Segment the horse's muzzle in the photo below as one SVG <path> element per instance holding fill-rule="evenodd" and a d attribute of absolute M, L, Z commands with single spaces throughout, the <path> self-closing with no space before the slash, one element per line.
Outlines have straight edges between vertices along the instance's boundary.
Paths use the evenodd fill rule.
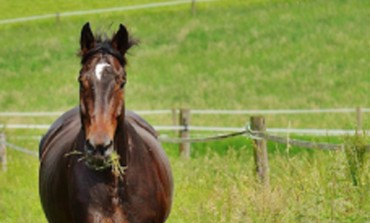
<path fill-rule="evenodd" d="M 92 143 L 94 142 L 90 140 L 87 140 L 85 144 L 85 149 L 86 155 L 91 163 L 92 162 L 93 162 L 97 164 L 101 163 L 105 163 L 106 160 L 109 160 L 114 148 L 112 140 L 107 140 L 106 142 L 99 144 Z"/>

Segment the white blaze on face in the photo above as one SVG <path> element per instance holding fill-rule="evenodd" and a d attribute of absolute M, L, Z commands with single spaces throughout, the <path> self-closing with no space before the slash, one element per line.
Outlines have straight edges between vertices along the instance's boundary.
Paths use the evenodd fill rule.
<path fill-rule="evenodd" d="M 110 65 L 108 63 L 104 62 L 97 64 L 95 68 L 95 74 L 98 80 L 101 80 L 102 74 L 103 71 L 105 67 L 109 67 Z"/>

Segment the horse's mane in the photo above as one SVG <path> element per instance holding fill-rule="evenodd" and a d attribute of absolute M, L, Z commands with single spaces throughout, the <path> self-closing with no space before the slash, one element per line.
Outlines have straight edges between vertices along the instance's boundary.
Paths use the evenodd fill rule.
<path fill-rule="evenodd" d="M 83 64 L 94 55 L 98 53 L 109 54 L 115 57 L 120 62 L 123 67 L 127 64 L 127 61 L 124 55 L 113 47 L 111 43 L 112 43 L 112 38 L 106 37 L 108 36 L 104 33 L 102 34 L 97 34 L 93 37 L 95 37 L 95 46 L 94 48 L 89 50 L 88 52 L 83 54 L 80 50 L 78 54 L 81 58 L 81 64 Z M 125 53 L 131 48 L 139 43 L 139 41 L 131 36 L 129 36 L 128 44 L 127 44 Z M 115 34 L 111 35 L 115 37 Z"/>

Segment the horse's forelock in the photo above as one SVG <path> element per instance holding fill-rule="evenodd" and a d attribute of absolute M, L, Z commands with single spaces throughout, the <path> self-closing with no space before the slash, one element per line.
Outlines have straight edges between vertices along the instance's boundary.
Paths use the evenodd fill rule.
<path fill-rule="evenodd" d="M 109 38 L 106 33 L 99 33 L 94 35 L 95 41 L 95 47 L 87 52 L 79 51 L 77 55 L 81 57 L 81 64 L 84 64 L 91 58 L 95 55 L 99 53 L 112 55 L 113 56 L 119 61 L 122 66 L 125 66 L 127 63 L 125 56 L 112 46 L 112 40 L 115 35 L 114 33 L 113 37 Z M 139 44 L 138 40 L 130 36 L 128 42 L 127 51 L 134 46 Z"/>

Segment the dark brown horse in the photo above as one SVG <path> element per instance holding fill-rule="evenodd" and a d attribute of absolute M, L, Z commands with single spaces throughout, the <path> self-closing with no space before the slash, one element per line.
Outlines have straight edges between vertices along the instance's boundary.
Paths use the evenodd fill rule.
<path fill-rule="evenodd" d="M 40 143 L 40 158 L 39 191 L 43 209 L 49 222 L 56 223 L 108 222 L 121 223 L 157 223 L 164 222 L 168 216 L 171 208 L 173 188 L 172 176 L 169 163 L 153 128 L 139 116 L 131 112 L 125 111 L 123 92 L 126 81 L 126 74 L 125 67 L 126 63 L 125 54 L 134 44 L 125 27 L 121 24 L 118 31 L 111 39 L 104 39 L 94 36 L 87 22 L 82 29 L 80 42 L 81 48 L 80 52 L 82 67 L 79 77 L 80 87 L 80 105 L 61 116 L 50 128 Z"/>

